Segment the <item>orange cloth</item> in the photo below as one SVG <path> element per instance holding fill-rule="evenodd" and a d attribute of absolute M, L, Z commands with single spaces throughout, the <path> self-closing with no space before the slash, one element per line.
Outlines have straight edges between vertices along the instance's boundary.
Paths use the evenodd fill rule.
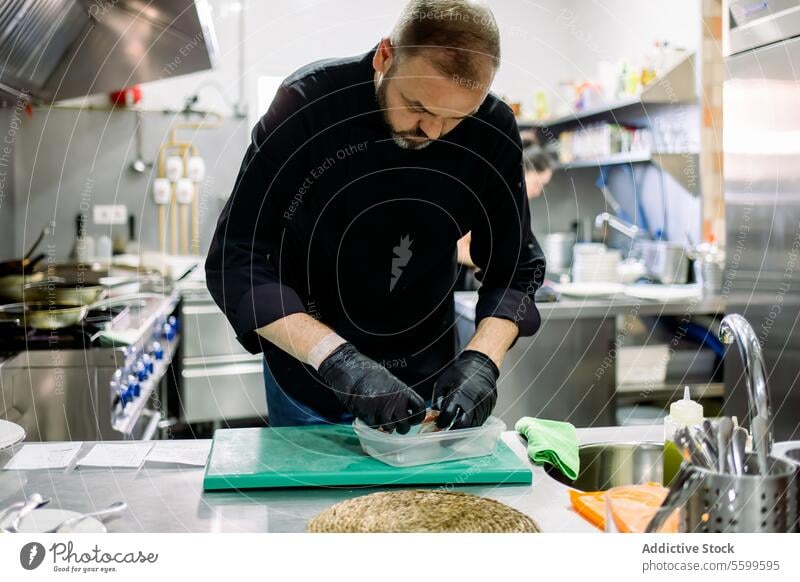
<path fill-rule="evenodd" d="M 669 490 L 656 483 L 646 483 L 646 484 L 617 487 L 608 491 L 584 492 L 573 490 L 569 491 L 571 503 L 576 512 L 592 524 L 600 529 L 605 531 L 606 507 L 606 496 L 610 494 L 612 498 L 612 516 L 618 531 L 625 533 L 642 533 L 665 498 Z M 673 533 L 678 531 L 678 510 L 668 519 L 661 531 Z"/>

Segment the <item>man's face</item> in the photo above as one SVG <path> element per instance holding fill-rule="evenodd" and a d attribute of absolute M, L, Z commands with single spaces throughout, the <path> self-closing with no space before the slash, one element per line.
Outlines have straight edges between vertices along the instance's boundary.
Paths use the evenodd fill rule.
<path fill-rule="evenodd" d="M 373 63 L 376 69 L 376 97 L 390 131 L 397 145 L 406 149 L 421 149 L 453 130 L 463 119 L 475 113 L 487 95 L 493 76 L 493 71 L 487 72 L 482 79 L 453 79 L 446 77 L 426 58 L 424 53 L 399 59 L 395 57 L 381 58 L 377 53 Z M 377 52 L 386 51 L 387 47 L 382 42 Z"/>

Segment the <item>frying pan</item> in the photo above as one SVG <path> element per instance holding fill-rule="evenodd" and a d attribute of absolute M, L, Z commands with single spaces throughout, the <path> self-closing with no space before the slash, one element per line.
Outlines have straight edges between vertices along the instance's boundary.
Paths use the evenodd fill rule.
<path fill-rule="evenodd" d="M 19 295 L 23 286 L 27 283 L 44 280 L 44 272 L 34 272 L 34 267 L 45 258 L 46 254 L 42 253 L 32 258 L 31 257 L 41 243 L 45 235 L 50 233 L 49 227 L 44 227 L 23 258 L 0 262 L 0 296 L 5 297 L 14 298 Z"/>
<path fill-rule="evenodd" d="M 154 270 L 114 265 L 67 263 L 51 264 L 36 269 L 24 276 L 19 275 L 4 284 L 4 278 L 0 276 L 0 298 L 15 302 L 23 302 L 50 301 L 85 304 L 92 303 L 100 299 L 102 290 L 118 295 L 138 292 L 143 284 L 160 280 L 160 276 Z"/>
<path fill-rule="evenodd" d="M 44 252 L 31 259 L 32 255 L 41 243 L 45 235 L 49 234 L 50 231 L 48 227 L 44 227 L 27 252 L 21 260 L 16 259 L 0 262 L 0 276 L 11 275 L 24 275 L 30 273 L 35 265 L 45 257 Z"/>
<path fill-rule="evenodd" d="M 138 295 L 125 295 L 104 300 L 89 304 L 74 302 L 41 301 L 9 304 L 0 306 L 0 321 L 12 322 L 41 330 L 55 330 L 80 324 L 90 310 L 115 305 L 125 305 L 140 298 Z"/>
<path fill-rule="evenodd" d="M 0 306 L 0 318 L 7 321 L 9 320 L 16 321 L 27 327 L 43 330 L 55 330 L 74 325 L 81 322 L 90 308 L 86 305 L 74 304 L 64 304 L 45 302 L 32 302 L 30 303 L 17 303 Z"/>
<path fill-rule="evenodd" d="M 107 288 L 102 285 L 82 285 L 67 281 L 54 281 L 50 280 L 26 284 L 23 289 L 24 303 L 30 303 L 53 302 L 58 304 L 75 305 L 89 305 L 97 302 L 106 294 Z"/>
<path fill-rule="evenodd" d="M 27 260 L 17 260 L 0 263 L 0 297 L 12 299 L 17 299 L 21 297 L 23 288 L 26 284 L 43 281 L 45 277 L 45 271 L 32 271 L 33 267 L 45 257 L 43 253 L 34 258 Z"/>

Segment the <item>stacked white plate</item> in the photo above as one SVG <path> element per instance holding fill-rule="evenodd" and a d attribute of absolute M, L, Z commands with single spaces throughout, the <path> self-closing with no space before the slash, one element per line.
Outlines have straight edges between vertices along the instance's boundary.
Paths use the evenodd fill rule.
<path fill-rule="evenodd" d="M 627 285 L 624 291 L 626 295 L 640 299 L 644 299 L 660 301 L 679 301 L 702 297 L 702 288 L 696 284 L 681 284 L 671 285 L 649 284 L 640 284 L 638 285 Z"/>
<path fill-rule="evenodd" d="M 576 236 L 574 233 L 551 233 L 544 237 L 542 246 L 546 258 L 548 272 L 561 273 L 569 270 L 572 260 L 572 254 Z"/>
<path fill-rule="evenodd" d="M 553 289 L 559 294 L 570 297 L 587 299 L 596 298 L 607 298 L 622 293 L 626 287 L 619 283 L 597 282 L 584 282 L 578 283 L 552 284 Z"/>
<path fill-rule="evenodd" d="M 618 270 L 621 260 L 621 253 L 617 250 L 609 249 L 602 244 L 596 243 L 581 243 L 574 246 L 572 278 L 574 283 L 618 283 L 620 279 Z"/>
<path fill-rule="evenodd" d="M 10 447 L 25 439 L 25 432 L 22 427 L 12 422 L 0 419 L 0 450 Z"/>

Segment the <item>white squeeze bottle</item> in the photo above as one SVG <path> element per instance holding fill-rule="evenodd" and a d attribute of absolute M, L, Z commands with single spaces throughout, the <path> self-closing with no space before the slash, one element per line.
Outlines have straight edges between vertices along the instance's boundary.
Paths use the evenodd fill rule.
<path fill-rule="evenodd" d="M 670 413 L 664 418 L 664 443 L 663 466 L 664 478 L 663 482 L 665 486 L 669 484 L 677 473 L 683 458 L 681 453 L 674 441 L 675 432 L 680 428 L 701 425 L 704 419 L 703 405 L 691 399 L 689 386 L 685 386 L 683 399 L 673 402 L 670 406 Z"/>

